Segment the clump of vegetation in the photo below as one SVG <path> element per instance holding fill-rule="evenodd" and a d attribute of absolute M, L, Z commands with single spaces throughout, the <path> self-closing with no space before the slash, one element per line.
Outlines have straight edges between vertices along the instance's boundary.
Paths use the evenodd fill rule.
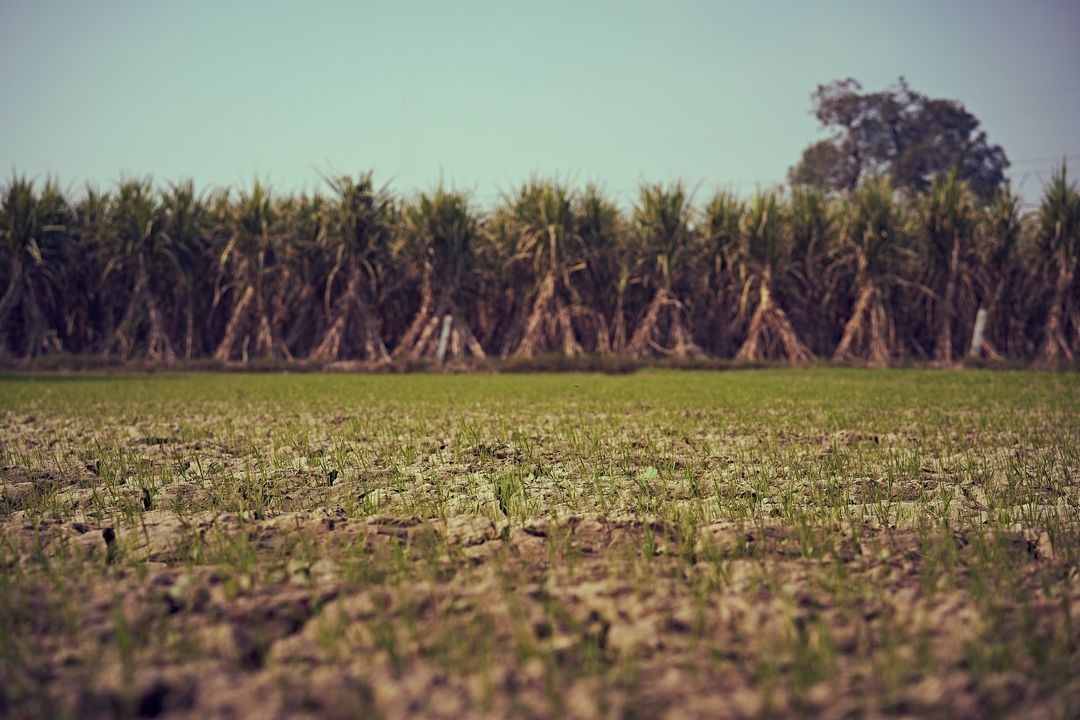
<path fill-rule="evenodd" d="M 323 218 L 328 225 L 319 227 L 319 237 L 333 257 L 333 264 L 324 281 L 324 312 L 328 325 L 322 339 L 309 356 L 312 360 L 323 361 L 353 358 L 380 363 L 389 361 L 390 356 L 381 334 L 381 318 L 378 312 L 381 287 L 390 257 L 396 205 L 387 192 L 375 190 L 372 175 L 367 173 L 354 180 L 346 175 L 328 180 L 336 195 L 336 206 Z"/>
<path fill-rule="evenodd" d="M 834 353 L 834 359 L 843 360 L 859 357 L 866 359 L 871 366 L 885 366 L 897 351 L 897 343 L 894 300 L 899 282 L 898 266 L 903 243 L 894 192 L 887 180 L 875 180 L 852 195 L 843 210 L 842 230 L 836 260 L 831 267 L 834 277 L 845 268 L 849 274 L 833 281 L 838 283 L 853 277 L 853 308 L 844 326 L 843 333 Z"/>
<path fill-rule="evenodd" d="M 627 346 L 628 353 L 635 357 L 666 355 L 682 359 L 703 354 L 691 332 L 686 304 L 675 291 L 675 281 L 685 272 L 692 249 L 692 209 L 687 191 L 679 182 L 670 186 L 646 185 L 642 187 L 640 201 L 635 209 L 633 238 L 647 267 L 643 275 L 643 284 L 652 291 L 652 297 L 645 307 L 644 313 Z"/>
<path fill-rule="evenodd" d="M 739 249 L 740 275 L 744 277 L 740 306 L 740 315 L 749 319 L 746 337 L 735 358 L 742 361 L 755 361 L 781 354 L 794 364 L 801 364 L 813 360 L 813 354 L 796 333 L 787 314 L 775 295 L 778 283 L 776 275 L 783 277 L 791 271 L 791 238 L 784 235 L 781 205 L 775 193 L 758 193 L 752 201 L 745 216 L 742 243 Z"/>
<path fill-rule="evenodd" d="M 417 202 L 405 210 L 405 241 L 410 253 L 422 268 L 420 307 L 394 350 L 395 355 L 405 356 L 415 360 L 472 357 L 484 358 L 486 354 L 474 335 L 466 315 L 461 297 L 468 289 L 468 273 L 474 257 L 479 232 L 477 216 L 465 195 L 439 187 L 432 194 L 422 194 Z"/>
<path fill-rule="evenodd" d="M 1075 279 L 1080 249 L 1080 193 L 1068 183 L 1064 165 L 1051 181 L 1039 210 L 1037 238 L 1038 256 L 1042 261 L 1045 274 L 1052 278 L 1053 290 L 1046 319 L 1044 337 L 1039 355 L 1041 360 L 1049 362 L 1063 356 L 1072 361 L 1076 348 L 1076 340 L 1080 328 L 1076 304 L 1076 284 Z"/>

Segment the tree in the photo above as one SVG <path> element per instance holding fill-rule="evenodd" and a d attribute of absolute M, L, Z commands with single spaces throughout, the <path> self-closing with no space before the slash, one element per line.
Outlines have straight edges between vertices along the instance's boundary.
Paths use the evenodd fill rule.
<path fill-rule="evenodd" d="M 902 76 L 897 84 L 879 92 L 864 93 L 861 84 L 850 78 L 819 86 L 812 96 L 815 116 L 832 135 L 807 147 L 799 163 L 788 171 L 791 184 L 810 184 L 836 191 L 853 191 L 868 178 L 889 176 L 895 188 L 923 192 L 929 188 L 933 177 L 956 167 L 959 176 L 981 200 L 988 201 L 1004 182 L 1004 172 L 1009 163 L 1002 147 L 989 143 L 977 119 L 959 101 L 930 98 L 911 89 Z"/>

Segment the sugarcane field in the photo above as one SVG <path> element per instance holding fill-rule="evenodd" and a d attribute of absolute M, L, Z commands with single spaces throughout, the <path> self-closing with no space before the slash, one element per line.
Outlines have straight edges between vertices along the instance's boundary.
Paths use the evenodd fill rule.
<path fill-rule="evenodd" d="M 476 2 L 146 4 L 9 3 L 0 8 L 0 167 L 0 718 L 763 719 L 919 718 L 1068 720 L 1080 716 L 1080 104 L 1079 11 L 1067 3 L 810 3 Z"/>

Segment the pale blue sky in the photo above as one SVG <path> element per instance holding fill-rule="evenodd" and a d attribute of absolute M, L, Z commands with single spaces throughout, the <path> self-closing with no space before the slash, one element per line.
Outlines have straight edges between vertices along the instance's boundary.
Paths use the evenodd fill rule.
<path fill-rule="evenodd" d="M 747 192 L 756 184 L 778 181 L 820 131 L 810 113 L 810 94 L 818 84 L 849 75 L 878 90 L 904 74 L 916 91 L 961 100 L 1016 163 L 1012 175 L 1031 199 L 1056 158 L 1068 152 L 1080 168 L 1080 2 L 1059 0 L 939 2 L 590 2 L 402 1 L 396 2 L 0 1 L 0 168 L 42 176 L 51 172 L 75 189 L 87 180 L 107 187 L 123 174 L 151 174 L 160 181 L 191 177 L 201 186 L 246 184 L 257 174 L 282 192 L 318 186 L 317 168 L 348 172 L 369 168 L 403 194 L 430 186 L 441 176 L 486 201 L 534 173 L 601 182 L 626 201 L 641 180 L 685 179 L 704 195 L 719 185 Z"/>

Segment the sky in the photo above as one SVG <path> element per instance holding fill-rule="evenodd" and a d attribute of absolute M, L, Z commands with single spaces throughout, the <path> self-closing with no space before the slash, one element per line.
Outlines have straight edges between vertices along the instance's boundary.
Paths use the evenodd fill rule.
<path fill-rule="evenodd" d="M 256 176 L 282 192 L 317 189 L 323 174 L 373 170 L 377 180 L 406 195 L 445 181 L 488 203 L 534 174 L 602 184 L 622 201 L 631 201 L 640 182 L 683 179 L 702 197 L 718 187 L 745 193 L 781 181 L 807 145 L 825 135 L 812 115 L 810 95 L 819 84 L 851 76 L 870 90 L 883 89 L 903 74 L 917 92 L 961 101 L 1014 163 L 1010 175 L 1027 199 L 1034 200 L 1062 155 L 1080 167 L 1080 2 L 1073 0 L 892 2 L 720 1 L 407 0 L 369 2 L 0 0 L 0 171 L 59 177 L 64 187 L 111 186 L 123 176 L 151 175 L 160 182 L 191 178 L 200 186 L 248 186 Z"/>

